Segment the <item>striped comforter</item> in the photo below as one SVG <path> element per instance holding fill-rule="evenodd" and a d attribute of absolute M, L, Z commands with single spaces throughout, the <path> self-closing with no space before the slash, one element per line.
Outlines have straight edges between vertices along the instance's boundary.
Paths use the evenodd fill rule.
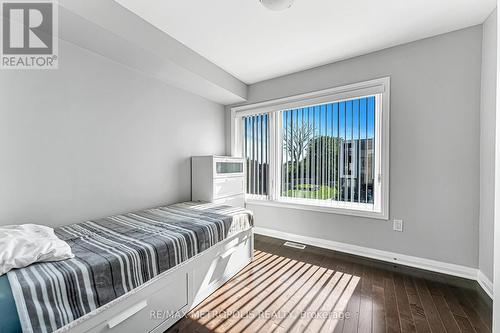
<path fill-rule="evenodd" d="M 253 222 L 250 213 L 244 209 L 203 203 L 187 202 L 170 206 L 152 209 L 85 222 L 57 228 L 55 233 L 71 246 L 76 258 L 58 262 L 40 263 L 9 272 L 8 277 L 14 297 L 23 332 L 51 332 L 121 296 L 163 272 L 185 261 L 230 236 L 251 227 Z"/>

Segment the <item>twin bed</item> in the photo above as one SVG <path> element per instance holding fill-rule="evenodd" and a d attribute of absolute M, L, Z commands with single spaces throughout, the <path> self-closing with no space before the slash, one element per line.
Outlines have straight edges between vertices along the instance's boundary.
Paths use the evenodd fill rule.
<path fill-rule="evenodd" d="M 51 332 L 55 331 L 88 332 L 162 332 L 229 279 L 251 261 L 253 253 L 252 215 L 245 209 L 223 205 L 195 202 L 187 202 L 178 204 L 141 211 L 60 227 L 55 230 L 57 236 L 68 243 L 76 258 L 55 262 L 37 263 L 21 269 L 13 270 L 0 278 L 0 309 L 3 318 L 0 322 L 0 332 Z"/>

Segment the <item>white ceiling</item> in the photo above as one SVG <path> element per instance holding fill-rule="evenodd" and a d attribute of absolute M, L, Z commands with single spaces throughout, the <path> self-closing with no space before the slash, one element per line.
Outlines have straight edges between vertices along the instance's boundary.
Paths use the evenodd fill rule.
<path fill-rule="evenodd" d="M 116 0 L 117 2 L 244 82 L 249 84 L 401 44 L 482 23 L 496 6 L 496 0 L 296 0 L 292 8 L 279 12 L 268 11 L 256 0 Z"/>

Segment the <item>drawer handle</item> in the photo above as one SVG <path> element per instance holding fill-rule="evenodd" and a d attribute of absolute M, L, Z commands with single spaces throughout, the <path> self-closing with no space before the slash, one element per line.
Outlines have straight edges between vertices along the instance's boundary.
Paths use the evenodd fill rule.
<path fill-rule="evenodd" d="M 121 323 L 147 306 L 147 300 L 143 300 L 143 301 L 134 305 L 125 311 L 119 314 L 110 320 L 108 322 L 108 326 L 110 329 L 116 326 Z"/>

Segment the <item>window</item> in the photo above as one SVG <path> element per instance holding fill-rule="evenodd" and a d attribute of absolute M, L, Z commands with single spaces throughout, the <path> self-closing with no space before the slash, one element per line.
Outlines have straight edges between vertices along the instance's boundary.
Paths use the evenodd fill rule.
<path fill-rule="evenodd" d="M 385 78 L 280 100 L 232 108 L 232 153 L 245 157 L 247 174 L 246 183 L 247 199 L 254 203 L 381 218 L 388 218 L 389 79 Z"/>
<path fill-rule="evenodd" d="M 268 125 L 269 115 L 266 114 L 262 115 L 252 115 L 247 117 L 243 117 L 244 127 L 244 145 L 243 149 L 246 162 L 247 177 L 246 180 L 246 193 L 250 195 L 264 196 L 268 195 L 269 154 L 269 130 Z"/>

